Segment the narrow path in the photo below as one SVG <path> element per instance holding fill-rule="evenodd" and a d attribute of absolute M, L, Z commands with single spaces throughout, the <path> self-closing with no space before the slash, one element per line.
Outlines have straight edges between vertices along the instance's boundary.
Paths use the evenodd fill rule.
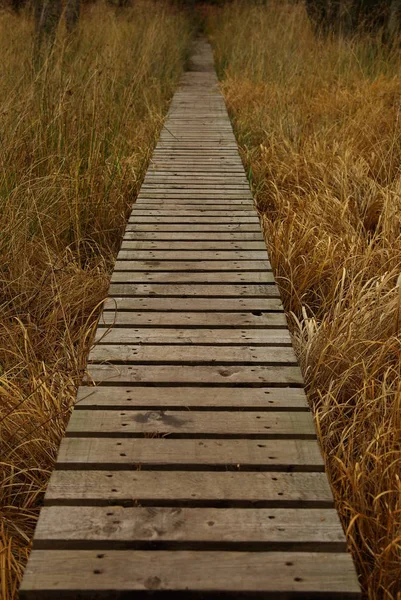
<path fill-rule="evenodd" d="M 182 598 L 359 598 L 359 587 L 332 498 L 286 322 L 238 150 L 218 84 L 209 43 L 200 41 L 174 100 L 141 192 L 132 210 L 97 333 L 97 344 L 90 354 L 88 372 L 98 388 L 82 387 L 50 482 L 36 532 L 34 546 L 22 586 L 22 599 L 139 598 L 150 594 Z"/>

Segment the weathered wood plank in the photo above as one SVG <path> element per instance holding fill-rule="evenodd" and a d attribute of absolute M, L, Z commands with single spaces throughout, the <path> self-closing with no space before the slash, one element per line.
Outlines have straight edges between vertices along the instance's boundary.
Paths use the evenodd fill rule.
<path fill-rule="evenodd" d="M 155 170 L 149 169 L 144 181 L 151 183 L 188 183 L 189 178 L 193 182 L 201 183 L 205 182 L 215 184 L 225 183 L 229 182 L 240 183 L 249 187 L 248 180 L 243 170 L 242 173 L 228 171 L 228 172 L 221 171 L 217 173 L 211 173 L 204 175 L 200 174 L 196 171 L 191 171 L 187 169 L 181 169 L 165 170 L 159 169 Z"/>
<path fill-rule="evenodd" d="M 237 232 L 233 231 L 225 232 L 168 232 L 155 231 L 151 232 L 126 231 L 123 238 L 125 240 L 132 240 L 136 241 L 140 240 L 165 241 L 183 241 L 187 242 L 198 241 L 210 241 L 214 242 L 229 241 L 231 242 L 254 241 L 264 242 L 263 237 L 261 232 Z"/>
<path fill-rule="evenodd" d="M 195 190 L 189 189 L 187 190 L 179 190 L 160 192 L 156 191 L 152 191 L 141 193 L 138 195 L 139 200 L 166 200 L 170 198 L 188 198 L 188 200 L 197 200 L 200 202 L 205 199 L 215 200 L 217 205 L 219 200 L 251 200 L 248 194 L 233 192 L 221 192 L 217 193 L 212 190 L 202 192 Z"/>
<path fill-rule="evenodd" d="M 118 260 L 134 259 L 145 260 L 185 260 L 204 261 L 208 260 L 241 261 L 259 260 L 263 261 L 267 261 L 267 254 L 265 250 L 257 251 L 237 251 L 239 250 L 229 251 L 187 250 L 169 251 L 167 254 L 165 251 L 145 250 L 120 250 L 117 257 Z"/>
<path fill-rule="evenodd" d="M 97 542 L 103 542 L 113 549 L 120 547 L 132 548 L 136 542 L 150 542 L 154 544 L 165 542 L 176 542 L 182 546 L 190 543 L 228 545 L 241 543 L 249 545 L 262 543 L 264 550 L 281 548 L 282 550 L 345 551 L 346 547 L 342 528 L 336 512 L 330 509 L 224 509 L 202 508 L 127 508 L 116 506 L 111 509 L 107 507 L 45 507 L 42 512 L 36 530 L 36 549 L 45 546 L 51 541 L 54 548 L 65 548 L 67 544 L 80 549 L 98 548 Z"/>
<path fill-rule="evenodd" d="M 159 172 L 170 172 L 175 169 L 179 170 L 183 172 L 194 173 L 206 172 L 212 174 L 218 174 L 243 176 L 244 168 L 240 162 L 233 163 L 227 159 L 219 160 L 209 159 L 205 157 L 201 158 L 192 157 L 186 161 L 183 157 L 165 155 L 167 156 L 156 158 L 152 158 L 149 168 L 152 173 Z"/>
<path fill-rule="evenodd" d="M 187 347 L 180 344 L 165 347 L 158 345 L 128 344 L 101 344 L 94 347 L 89 354 L 89 362 L 98 363 L 106 362 L 130 364 L 179 364 L 183 365 L 194 364 L 234 364 L 283 365 L 297 365 L 297 360 L 292 347 L 284 346 L 262 347 L 242 346 L 202 345 L 198 346 L 193 343 Z"/>
<path fill-rule="evenodd" d="M 176 210 L 180 210 L 185 207 L 196 210 L 200 210 L 221 211 L 229 212 L 234 215 L 238 214 L 240 217 L 243 210 L 254 210 L 254 206 L 252 202 L 242 200 L 220 199 L 216 201 L 208 199 L 201 200 L 184 198 L 148 199 L 142 200 L 138 198 L 136 205 L 137 207 L 141 206 L 147 210 L 148 208 L 167 209 L 174 215 Z M 241 222 L 236 226 L 241 229 Z M 260 225 L 255 230 L 260 231 Z M 250 227 L 249 224 L 242 227 Z M 196 221 L 193 225 L 196 226 Z"/>
<path fill-rule="evenodd" d="M 178 312 L 185 311 L 189 313 L 194 312 L 200 312 L 211 313 L 221 311 L 233 312 L 250 311 L 261 313 L 270 311 L 274 312 L 283 310 L 280 298 L 263 298 L 259 299 L 249 298 L 203 298 L 199 297 L 193 298 L 145 297 L 117 297 L 105 299 L 104 310 L 121 311 L 139 311 L 162 312 L 168 311 L 173 312 Z"/>
<path fill-rule="evenodd" d="M 157 283 L 143 284 L 111 283 L 109 290 L 109 296 L 144 296 L 151 295 L 156 296 L 199 297 L 223 297 L 232 296 L 237 297 L 241 296 L 246 297 L 279 297 L 279 289 L 273 284 L 205 284 L 200 283 L 178 284 L 169 284 Z"/>
<path fill-rule="evenodd" d="M 256 502 L 262 507 L 333 507 L 333 500 L 325 473 L 301 473 L 271 472 L 165 471 L 60 471 L 55 470 L 51 478 L 45 501 L 46 505 L 96 504 L 103 505 L 123 503 L 130 506 L 141 505 L 199 505 L 220 506 L 229 501 L 233 506 L 252 505 Z"/>
<path fill-rule="evenodd" d="M 130 216 L 129 221 L 131 223 L 150 223 L 179 224 L 181 223 L 186 224 L 194 222 L 193 217 L 175 216 L 173 214 L 170 216 L 138 216 L 134 215 Z M 195 221 L 199 224 L 204 224 L 209 223 L 213 224 L 234 223 L 259 223 L 259 220 L 257 216 L 253 217 L 234 217 L 229 215 L 225 217 L 197 217 Z"/>
<path fill-rule="evenodd" d="M 266 247 L 264 241 L 218 241 L 214 240 L 200 241 L 184 240 L 180 241 L 162 240 L 153 241 L 145 240 L 132 241 L 123 239 L 121 246 L 122 249 L 128 249 L 139 250 L 143 249 L 168 250 L 227 250 L 262 250 Z"/>
<path fill-rule="evenodd" d="M 130 325 L 134 327 L 142 326 L 155 328 L 158 327 L 176 327 L 181 328 L 190 327 L 194 327 L 198 328 L 203 327 L 210 328 L 214 326 L 220 329 L 227 327 L 239 329 L 253 327 L 257 328 L 270 329 L 286 328 L 286 319 L 283 312 L 274 313 L 250 312 L 212 312 L 208 313 L 200 312 L 172 312 L 168 311 L 151 313 L 147 312 L 123 311 L 106 311 L 100 316 L 99 325 Z M 265 339 L 268 343 L 268 332 Z"/>
<path fill-rule="evenodd" d="M 217 345 L 259 345 L 264 346 L 291 345 L 291 339 L 287 329 L 244 329 L 228 328 L 224 329 L 212 328 L 176 327 L 172 328 L 166 327 L 143 327 L 128 322 L 124 326 L 124 316 L 118 316 L 120 326 L 111 328 L 99 327 L 96 333 L 96 342 L 111 344 L 155 344 L 174 345 L 181 344 L 188 345 L 199 344 L 208 345 L 212 344 Z"/>
<path fill-rule="evenodd" d="M 145 468 L 193 469 L 234 468 L 239 470 L 254 469 L 282 471 L 312 471 L 323 472 L 324 463 L 316 441 L 311 439 L 209 439 L 163 438 L 149 437 L 145 438 L 75 437 L 67 437 L 62 441 L 58 456 L 58 469 L 123 469 L 131 470 L 137 467 Z"/>
<path fill-rule="evenodd" d="M 179 217 L 179 216 L 190 217 L 220 217 L 226 217 L 228 210 L 219 211 L 211 210 L 206 207 L 204 209 L 196 210 L 189 208 L 184 208 L 174 211 L 173 215 Z M 169 207 L 163 210 L 156 209 L 150 208 L 152 207 L 145 208 L 136 204 L 133 208 L 131 214 L 132 217 L 141 216 L 171 216 L 171 211 Z M 242 210 L 239 216 L 246 217 L 251 217 L 254 221 L 257 217 L 254 210 Z M 198 219 L 194 218 L 191 220 L 195 221 Z"/>
<path fill-rule="evenodd" d="M 249 195 L 249 186 L 244 184 L 228 183 L 220 184 L 216 185 L 216 182 L 202 183 L 187 181 L 187 183 L 152 183 L 148 181 L 148 183 L 144 184 L 141 189 L 141 194 L 148 194 L 154 192 L 158 194 L 163 193 L 187 192 L 189 190 L 199 193 L 210 192 L 214 195 L 216 194 L 216 189 L 218 186 L 219 194 L 228 193 L 228 195 L 241 193 Z"/>
<path fill-rule="evenodd" d="M 243 261 L 239 262 L 215 261 L 171 261 L 167 260 L 159 261 L 127 260 L 117 260 L 114 265 L 114 271 L 121 271 L 126 270 L 152 272 L 152 273 L 176 271 L 201 272 L 239 272 L 243 271 L 248 272 L 264 272 L 271 271 L 271 266 L 269 261 Z"/>
<path fill-rule="evenodd" d="M 235 202 L 233 202 L 229 199 L 218 200 L 217 205 L 215 200 L 207 199 L 202 200 L 196 199 L 174 198 L 169 198 L 157 199 L 137 199 L 137 205 L 148 208 L 149 207 L 165 209 L 171 209 L 171 216 L 174 216 L 176 209 L 180 209 L 184 207 L 190 208 L 192 207 L 197 210 L 207 208 L 213 211 L 215 210 L 219 211 L 223 210 L 230 213 L 230 216 L 241 215 L 242 209 L 254 209 L 254 206 L 247 201 L 240 200 Z M 237 225 L 241 230 L 241 225 L 246 228 L 250 226 L 249 222 L 244 224 L 239 223 Z M 260 231 L 260 223 L 252 223 L 253 226 L 258 225 Z M 195 220 L 193 225 L 196 225 Z"/>
<path fill-rule="evenodd" d="M 279 388 L 266 387 L 258 388 L 187 387 L 183 386 L 175 387 L 162 387 L 158 388 L 138 386 L 122 387 L 108 386 L 91 387 L 83 386 L 79 388 L 75 410 L 98 407 L 117 410 L 130 408 L 163 409 L 184 408 L 201 410 L 210 408 L 223 410 L 228 409 L 282 410 L 300 411 L 309 410 L 304 390 L 300 388 L 293 388 L 289 387 Z"/>
<path fill-rule="evenodd" d="M 152 590 L 185 594 L 180 598 L 191 598 L 191 591 L 204 592 L 211 594 L 230 593 L 235 594 L 260 592 L 266 600 L 282 600 L 297 596 L 304 599 L 319 598 L 354 600 L 360 597 L 359 587 L 350 559 L 346 553 L 324 553 L 292 552 L 290 556 L 287 552 L 207 552 L 185 551 L 170 552 L 166 551 L 116 551 L 103 554 L 101 559 L 97 550 L 65 551 L 38 550 L 33 553 L 27 568 L 22 594 L 30 590 L 28 600 L 64 599 L 63 593 L 79 592 L 79 598 L 110 598 L 110 592 L 117 600 L 129 591 L 135 594 L 135 598 L 147 596 Z M 23 595 L 22 600 L 28 597 Z"/>
<path fill-rule="evenodd" d="M 96 437 L 109 436 L 115 436 L 119 437 L 152 434 L 161 436 L 170 435 L 185 437 L 193 435 L 204 437 L 213 436 L 229 437 L 227 436 L 277 437 L 294 439 L 316 439 L 316 432 L 310 414 L 306 412 L 271 412 L 239 411 L 211 412 L 201 411 L 135 411 L 81 410 L 72 412 L 67 431 L 67 436 L 92 436 Z"/>
<path fill-rule="evenodd" d="M 280 368 L 269 366 L 245 366 L 241 365 L 229 366 L 179 366 L 173 365 L 165 366 L 143 365 L 139 366 L 125 365 L 88 365 L 88 379 L 98 383 L 121 385 L 138 383 L 139 384 L 190 384 L 197 385 L 220 384 L 226 386 L 236 385 L 287 386 L 303 386 L 303 380 L 299 367 L 289 366 L 280 366 Z"/>
<path fill-rule="evenodd" d="M 113 272 L 111 279 L 111 283 L 125 283 L 130 284 L 141 283 L 152 284 L 150 283 L 181 284 L 195 284 L 199 283 L 206 284 L 230 284 L 243 283 L 247 285 L 260 284 L 275 284 L 273 273 L 270 271 L 254 271 L 250 272 L 242 271 L 223 272 L 219 273 L 214 271 L 198 272 L 189 270 L 182 272 L 176 271 L 170 272 L 154 271 L 149 268 L 148 272 L 144 273 L 139 271 L 132 271 L 126 269 Z"/>

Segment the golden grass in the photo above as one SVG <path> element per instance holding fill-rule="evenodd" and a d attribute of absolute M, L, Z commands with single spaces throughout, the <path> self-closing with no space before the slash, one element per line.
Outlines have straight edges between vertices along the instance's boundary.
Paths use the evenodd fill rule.
<path fill-rule="evenodd" d="M 401 206 L 400 54 L 384 48 L 374 39 L 315 41 L 301 3 L 271 2 L 265 7 L 236 2 L 209 13 L 209 27 L 223 88 L 262 217 L 271 259 L 280 285 L 303 370 L 334 495 L 365 592 L 371 600 L 401 598 Z"/>
<path fill-rule="evenodd" d="M 0 11 L 0 113 L 2 121 L 0 147 L 0 440 L 1 446 L 0 597 L 5 600 L 14 598 L 29 549 L 38 509 L 79 382 L 101 302 L 106 293 L 114 255 L 119 246 L 125 220 L 140 184 L 153 146 L 156 142 L 166 109 L 185 60 L 190 36 L 190 27 L 184 16 L 165 5 L 149 1 L 138 2 L 121 16 L 100 2 L 84 11 L 77 37 L 69 41 L 60 30 L 52 54 L 40 66 L 32 61 L 32 23 L 27 16 L 19 17 Z"/>

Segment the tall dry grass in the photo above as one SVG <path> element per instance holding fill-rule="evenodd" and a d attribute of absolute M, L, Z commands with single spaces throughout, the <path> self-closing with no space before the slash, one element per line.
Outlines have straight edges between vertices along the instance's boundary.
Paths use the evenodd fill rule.
<path fill-rule="evenodd" d="M 302 4 L 271 1 L 264 7 L 240 1 L 209 13 L 209 27 L 223 88 L 262 217 L 270 255 L 290 319 L 334 495 L 366 595 L 372 600 L 401 598 L 401 158 L 401 53 L 382 46 L 374 39 L 314 39 Z"/>
<path fill-rule="evenodd" d="M 186 57 L 191 28 L 185 17 L 162 3 L 139 2 L 120 15 L 100 2 L 84 11 L 77 36 L 68 40 L 60 30 L 51 55 L 41 62 L 32 60 L 33 25 L 27 14 L 19 17 L 0 11 L 0 299 L 0 476 L 0 597 L 4 600 L 14 599 L 27 556 L 40 502 L 70 410 L 102 299 L 107 292 L 108 278 L 130 206 L 134 199 L 159 132 L 166 109 Z"/>

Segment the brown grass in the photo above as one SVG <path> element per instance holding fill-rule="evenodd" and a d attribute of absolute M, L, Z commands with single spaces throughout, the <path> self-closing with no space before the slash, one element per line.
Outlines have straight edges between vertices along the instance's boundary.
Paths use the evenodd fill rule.
<path fill-rule="evenodd" d="M 101 303 L 106 293 L 114 255 L 119 246 L 126 217 L 138 189 L 160 129 L 166 109 L 186 57 L 190 33 L 185 17 L 160 3 L 136 2 L 134 8 L 121 17 L 101 3 L 92 6 L 84 13 L 77 36 L 69 41 L 60 30 L 52 54 L 40 65 L 32 61 L 32 23 L 27 15 L 19 17 L 0 11 L 0 113 L 2 121 L 0 147 L 0 440 L 1 444 L 0 541 L 0 597 L 5 600 L 14 598 L 28 553 L 39 506 L 71 408 Z"/>
<path fill-rule="evenodd" d="M 236 2 L 209 14 L 209 26 L 223 88 L 262 217 L 271 259 L 280 285 L 303 370 L 334 495 L 366 595 L 370 600 L 401 598 L 401 216 L 400 53 L 382 47 L 375 39 L 315 41 L 302 5 L 284 2 L 258 6 Z"/>

